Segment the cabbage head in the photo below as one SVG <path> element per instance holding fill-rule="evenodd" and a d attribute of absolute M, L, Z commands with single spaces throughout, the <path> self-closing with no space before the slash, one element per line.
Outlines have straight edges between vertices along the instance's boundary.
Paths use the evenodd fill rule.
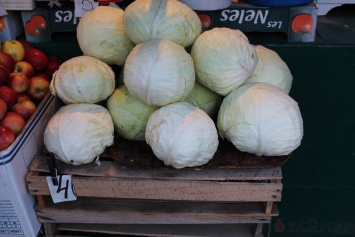
<path fill-rule="evenodd" d="M 196 12 L 195 12 L 186 5 L 176 0 L 136 0 L 127 7 L 124 12 L 124 23 L 127 35 L 136 45 L 152 39 L 168 39 L 184 47 L 190 46 L 200 34 L 202 30 L 201 22 Z"/>
<path fill-rule="evenodd" d="M 115 75 L 111 67 L 102 61 L 93 57 L 87 56 L 77 56 L 64 62 L 54 74 L 50 86 L 52 94 L 59 97 L 65 104 L 76 103 L 96 103 L 106 99 L 115 90 Z"/>
<path fill-rule="evenodd" d="M 303 120 L 297 103 L 289 95 L 279 88 L 273 85 L 265 83 L 252 83 L 244 85 L 233 91 L 225 97 L 221 105 L 217 120 L 217 125 L 219 133 L 222 137 L 233 143 L 236 148 L 241 151 L 255 154 L 259 156 L 277 156 L 288 155 L 300 145 L 303 135 Z"/>
<path fill-rule="evenodd" d="M 80 48 L 84 55 L 91 56 L 101 60 L 110 65 L 116 64 L 117 65 L 123 65 L 129 53 L 132 49 L 134 45 L 126 35 L 123 20 L 123 10 L 119 8 L 107 6 L 100 6 L 86 13 L 83 16 L 80 20 L 77 27 L 77 40 Z"/>
<path fill-rule="evenodd" d="M 256 51 L 259 57 L 259 61 L 251 77 L 246 80 L 244 84 L 250 83 L 261 82 L 268 83 L 277 86 L 283 90 L 287 93 L 289 93 L 291 89 L 293 77 L 287 65 L 276 52 L 261 45 L 256 45 Z"/>
<path fill-rule="evenodd" d="M 112 95 L 108 98 L 107 103 L 107 108 L 112 117 L 115 129 L 118 135 L 126 139 L 131 140 L 145 140 L 145 130 L 147 122 L 151 114 L 159 108 L 159 107 L 148 105 L 146 104 L 136 97 L 130 94 L 126 86 L 124 84 L 118 88 L 116 88 Z"/>
<path fill-rule="evenodd" d="M 49 121 L 46 126 L 44 133 L 44 144 L 47 150 L 54 153 L 56 158 L 68 164 L 79 165 L 93 162 L 97 158 L 103 153 L 106 147 L 113 144 L 114 134 L 114 126 L 110 115 L 106 108 L 102 106 L 94 104 L 70 104 L 60 108 Z"/>
<path fill-rule="evenodd" d="M 157 157 L 164 162 L 165 165 L 178 169 L 186 167 L 191 167 L 200 166 L 207 163 L 214 155 L 217 149 L 219 143 L 217 130 L 213 121 L 205 112 L 197 107 L 193 106 L 186 102 L 178 102 L 160 108 L 151 115 L 147 123 L 145 135 L 146 141 L 150 146 Z"/>
<path fill-rule="evenodd" d="M 123 69 L 124 74 L 123 79 L 125 84 L 132 95 L 137 97 L 145 103 L 149 105 L 162 106 L 182 100 L 190 93 L 193 88 L 195 80 L 195 75 L 193 63 L 191 56 L 186 52 L 185 48 L 169 40 L 165 40 L 153 39 L 137 45 L 131 52 L 128 57 Z"/>
<path fill-rule="evenodd" d="M 184 99 L 184 101 L 190 103 L 190 104 L 198 107 L 207 113 L 212 119 L 216 116 L 218 112 L 223 99 L 223 97 L 217 93 L 207 88 L 197 81 L 196 80 L 193 88 L 189 95 Z"/>
<path fill-rule="evenodd" d="M 251 76 L 258 62 L 258 57 L 256 52 L 254 46 L 250 44 L 246 36 L 241 31 L 227 28 L 214 28 L 204 32 L 197 38 L 192 47 L 191 52 L 198 81 L 210 89 L 224 96 L 240 86 Z"/>

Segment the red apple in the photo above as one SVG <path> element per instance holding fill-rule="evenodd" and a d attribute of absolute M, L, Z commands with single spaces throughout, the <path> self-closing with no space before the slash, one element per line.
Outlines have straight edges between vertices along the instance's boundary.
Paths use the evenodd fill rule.
<path fill-rule="evenodd" d="M 7 106 L 5 102 L 1 99 L 0 100 L 0 121 L 6 113 L 7 111 Z"/>
<path fill-rule="evenodd" d="M 27 93 L 19 93 L 17 94 L 18 100 L 17 104 L 18 103 L 19 103 L 26 100 L 31 100 Z"/>
<path fill-rule="evenodd" d="M 30 100 L 25 100 L 23 101 L 18 103 L 14 105 L 11 109 L 11 111 L 15 112 L 19 114 L 27 121 L 35 111 L 36 109 L 36 105 Z"/>
<path fill-rule="evenodd" d="M 25 50 L 26 51 L 32 48 L 35 48 L 32 43 L 24 39 L 19 39 L 18 41 L 22 44 Z"/>
<path fill-rule="evenodd" d="M 24 127 L 26 123 L 25 119 L 19 114 L 18 113 L 9 111 L 10 112 L 7 112 L 0 122 L 0 126 L 4 126 L 7 127 L 12 130 L 16 137 L 17 136 L 20 134 Z"/>
<path fill-rule="evenodd" d="M 0 126 L 0 151 L 4 151 L 5 150 L 15 141 L 16 137 L 12 130 L 4 126 Z"/>
<path fill-rule="evenodd" d="M 0 62 L 0 86 L 2 86 L 6 84 L 9 78 L 10 72 L 7 66 Z"/>
<path fill-rule="evenodd" d="M 39 76 L 45 78 L 46 80 L 50 81 L 49 75 L 48 77 L 47 74 L 43 73 L 40 72 L 40 73 L 35 74 L 35 76 Z"/>
<path fill-rule="evenodd" d="M 20 93 L 25 92 L 29 89 L 30 81 L 28 77 L 24 74 L 16 72 L 14 72 L 10 74 L 8 85 L 11 88 L 17 93 Z"/>
<path fill-rule="evenodd" d="M 13 71 L 15 68 L 15 62 L 13 58 L 12 58 L 10 54 L 4 52 L 0 52 L 0 62 L 7 66 L 8 67 L 10 72 L 14 72 Z"/>
<path fill-rule="evenodd" d="M 205 14 L 198 14 L 199 17 L 203 28 L 207 28 L 210 27 L 211 23 L 211 17 L 210 19 L 209 15 Z"/>
<path fill-rule="evenodd" d="M 7 105 L 8 109 L 15 105 L 16 104 L 18 100 L 16 92 L 11 88 L 7 86 L 1 86 L 0 89 L 0 99 L 4 100 Z"/>
<path fill-rule="evenodd" d="M 47 65 L 45 69 L 44 70 L 45 74 L 51 79 L 54 72 L 59 69 L 60 65 L 62 64 L 62 60 L 59 58 L 55 56 L 50 56 L 52 57 L 49 57 Z"/>
<path fill-rule="evenodd" d="M 35 70 L 40 71 L 44 69 L 47 65 L 48 61 L 48 58 L 46 54 L 40 50 L 33 48 L 31 49 L 30 49 L 25 52 L 24 61 L 26 61 L 31 64 L 34 68 Z"/>
<path fill-rule="evenodd" d="M 31 78 L 30 79 L 30 86 L 28 92 L 27 92 L 31 99 L 36 100 L 34 101 L 39 101 L 43 99 L 49 90 L 50 88 L 50 82 L 43 77 L 41 76 L 36 76 Z"/>
<path fill-rule="evenodd" d="M 15 63 L 15 68 L 13 72 L 16 72 L 24 74 L 29 78 L 33 76 L 34 76 L 35 72 L 34 68 L 29 62 L 25 61 L 20 61 Z"/>

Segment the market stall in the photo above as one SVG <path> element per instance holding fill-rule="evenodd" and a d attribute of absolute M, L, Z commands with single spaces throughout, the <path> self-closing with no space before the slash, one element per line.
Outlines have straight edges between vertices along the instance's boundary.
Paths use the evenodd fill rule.
<path fill-rule="evenodd" d="M 210 17 L 210 23 L 202 30 L 206 32 L 218 27 L 239 28 L 235 23 L 221 21 L 221 15 L 240 23 L 251 45 L 259 45 L 276 52 L 289 69 L 293 78 L 289 93 L 282 92 L 296 102 L 302 116 L 304 133 L 299 146 L 294 145 L 289 153 L 271 155 L 266 148 L 242 152 L 232 144 L 232 138 L 223 139 L 219 137 L 218 147 L 212 157 L 203 163 L 190 167 L 174 167 L 153 148 L 154 140 L 131 141 L 123 129 L 119 130 L 115 127 L 114 142 L 103 150 L 99 160 L 93 159 L 87 164 L 82 164 L 83 160 L 72 158 L 54 158 L 51 145 L 43 146 L 43 133 L 50 118 L 72 98 L 63 94 L 49 95 L 42 102 L 37 113 L 28 124 L 28 128 L 36 125 L 35 140 L 18 139 L 15 154 L 1 153 L 2 167 L 10 174 L 17 169 L 14 162 L 21 152 L 31 156 L 22 158 L 26 164 L 15 177 L 13 185 L 21 186 L 21 191 L 12 191 L 19 196 L 27 191 L 30 198 L 17 207 L 6 199 L 1 202 L 6 218 L 11 217 L 15 226 L 0 229 L 9 236 L 14 236 L 8 230 L 18 230 L 26 236 L 35 236 L 27 231 L 38 232 L 42 224 L 46 236 L 82 234 L 99 234 L 186 236 L 236 236 L 284 236 L 355 236 L 353 175 L 352 126 L 353 116 L 349 109 L 354 103 L 351 76 L 355 69 L 355 43 L 353 8 L 349 6 L 341 11 L 334 10 L 325 16 L 316 16 L 316 2 L 300 6 L 292 13 L 283 14 L 290 6 L 272 7 L 244 5 L 243 0 L 240 6 L 236 3 L 217 11 L 196 10 L 198 14 Z M 38 37 L 25 31 L 17 38 L 32 42 L 34 47 L 49 56 L 55 56 L 66 62 L 83 54 L 83 47 L 76 33 L 78 24 L 69 5 L 67 10 L 36 8 L 21 13 L 24 27 L 34 16 L 43 15 L 46 23 Z M 58 174 L 71 175 L 69 181 L 73 184 L 72 200 L 55 200 L 50 190 L 52 186 L 59 187 L 52 178 Z M 253 28 L 231 13 L 244 14 L 250 10 L 261 11 L 260 20 L 266 18 L 264 27 L 261 23 Z M 295 14 L 306 14 L 311 16 L 313 26 L 292 27 Z M 116 76 L 115 83 L 122 83 L 120 76 L 125 64 L 108 63 Z M 32 222 L 15 215 L 26 207 L 34 212 L 26 214 Z M 219 133 L 225 135 L 222 122 L 217 123 L 217 114 L 213 118 Z M 272 22 L 281 28 L 271 30 L 265 26 Z M 131 92 L 137 88 L 124 79 Z M 292 34 L 297 35 L 298 29 L 305 33 L 292 39 Z M 29 138 L 32 130 L 28 129 L 23 133 Z M 60 18 L 68 21 L 55 22 L 60 11 Z M 268 11 L 271 21 L 261 12 Z M 217 91 L 225 97 L 230 92 Z M 107 107 L 101 98 L 100 106 Z M 160 101 L 152 106 L 163 106 Z M 56 91 L 66 90 L 57 86 Z M 244 21 L 252 18 L 245 15 Z M 189 47 L 186 51 L 194 55 Z M 157 101 L 153 98 L 144 102 Z M 133 68 L 131 74 L 139 69 Z M 127 68 L 126 77 L 130 76 Z"/>

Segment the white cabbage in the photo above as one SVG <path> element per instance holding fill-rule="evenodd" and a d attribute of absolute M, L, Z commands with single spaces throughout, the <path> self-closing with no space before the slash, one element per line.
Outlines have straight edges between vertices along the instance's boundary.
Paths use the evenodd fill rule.
<path fill-rule="evenodd" d="M 89 56 L 77 56 L 64 62 L 54 74 L 51 83 L 50 87 L 52 94 L 59 97 L 65 104 L 76 103 L 97 103 L 107 98 L 115 90 L 115 75 L 112 69 L 107 64 L 100 60 Z"/>
<path fill-rule="evenodd" d="M 77 40 L 84 55 L 92 56 L 103 61 L 108 64 L 123 65 L 129 53 L 132 49 L 134 45 L 126 35 L 123 20 L 123 10 L 119 8 L 107 6 L 99 6 L 93 10 L 86 12 L 80 20 L 77 27 Z"/>
<path fill-rule="evenodd" d="M 244 84 L 250 83 L 261 82 L 268 83 L 277 86 L 283 90 L 287 93 L 289 93 L 292 85 L 293 77 L 287 65 L 276 52 L 263 46 L 259 45 L 255 47 L 259 58 L 259 61 L 251 77 L 246 80 Z"/>
<path fill-rule="evenodd" d="M 137 45 L 130 53 L 124 66 L 124 83 L 127 87 L 130 93 L 140 99 L 145 103 L 149 105 L 162 106 L 182 100 L 190 93 L 193 88 L 195 80 L 195 75 L 193 63 L 191 56 L 186 52 L 185 48 L 169 40 L 165 40 L 153 39 Z"/>
<path fill-rule="evenodd" d="M 254 46 L 250 44 L 246 36 L 241 31 L 227 28 L 214 28 L 211 30 L 205 31 L 197 38 L 192 47 L 191 52 L 198 81 L 210 89 L 224 96 L 244 83 L 252 74 L 258 62 L 258 57 L 256 52 Z"/>
<path fill-rule="evenodd" d="M 223 97 L 217 93 L 207 88 L 197 81 L 196 80 L 193 89 L 190 93 L 184 100 L 186 102 L 190 103 L 190 104 L 198 107 L 204 111 L 212 118 L 213 118 L 217 115 L 218 111 L 223 99 Z"/>
<path fill-rule="evenodd" d="M 56 158 L 68 164 L 79 165 L 89 163 L 100 156 L 104 151 L 106 147 L 113 144 L 114 135 L 114 126 L 110 115 L 106 108 L 102 106 L 94 104 L 71 104 L 61 107 L 49 121 L 44 132 L 44 143 L 46 148 L 49 152 L 53 152 Z"/>
<path fill-rule="evenodd" d="M 275 156 L 288 155 L 300 145 L 303 135 L 303 120 L 297 103 L 286 93 L 279 88 L 273 85 L 265 83 L 253 83 L 244 85 L 233 91 L 229 95 L 225 97 L 220 107 L 217 119 L 217 124 L 218 130 L 221 136 L 234 144 L 237 149 L 244 152 L 254 153 L 259 156 L 263 155 L 268 156 Z"/>
<path fill-rule="evenodd" d="M 160 108 L 151 115 L 147 124 L 145 134 L 146 141 L 151 147 L 155 155 L 167 165 L 178 169 L 186 167 L 193 167 L 205 164 L 213 157 L 217 149 L 219 143 L 217 130 L 214 123 L 210 117 L 202 110 L 185 102 L 178 102 Z"/>
<path fill-rule="evenodd" d="M 185 47 L 190 46 L 200 34 L 202 29 L 201 22 L 196 12 L 195 12 L 186 5 L 176 0 L 136 0 L 127 7 L 124 12 L 124 23 L 127 35 L 136 45 L 152 39 L 168 39 L 173 41 L 176 43 Z"/>
<path fill-rule="evenodd" d="M 151 114 L 159 108 L 159 107 L 148 105 L 143 102 L 135 96 L 131 95 L 125 85 L 122 85 L 114 91 L 112 95 L 108 98 L 107 103 L 107 108 L 112 117 L 115 128 L 116 133 L 125 139 L 132 140 L 145 140 L 145 130 L 147 122 Z"/>

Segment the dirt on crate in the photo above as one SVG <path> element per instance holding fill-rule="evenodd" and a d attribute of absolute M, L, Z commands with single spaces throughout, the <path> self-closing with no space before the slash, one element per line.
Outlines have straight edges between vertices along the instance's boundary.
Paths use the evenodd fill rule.
<path fill-rule="evenodd" d="M 284 164 L 292 157 L 292 153 L 286 156 L 257 156 L 250 153 L 242 152 L 235 148 L 233 144 L 225 140 L 220 139 L 218 148 L 212 159 L 206 164 L 197 168 L 205 169 L 226 168 L 274 168 Z M 132 169 L 174 169 L 171 167 L 165 166 L 164 163 L 155 156 L 150 146 L 144 141 L 131 141 L 120 137 L 116 137 L 114 145 L 110 149 L 112 156 L 112 158 L 122 166 Z"/>

